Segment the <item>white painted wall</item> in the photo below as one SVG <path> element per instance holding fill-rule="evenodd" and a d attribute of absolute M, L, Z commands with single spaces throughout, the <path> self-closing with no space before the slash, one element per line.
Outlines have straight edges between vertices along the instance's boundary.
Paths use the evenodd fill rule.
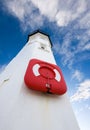
<path fill-rule="evenodd" d="M 47 50 L 45 51 L 42 49 L 40 49 L 40 38 L 39 41 L 37 40 L 32 43 L 29 41 L 16 57 L 12 60 L 6 68 L 4 72 L 0 75 L 0 130 L 80 130 L 79 128 L 73 112 L 70 103 L 66 93 L 62 96 L 53 95 L 47 94 L 40 92 L 29 90 L 24 83 L 24 77 L 26 69 L 30 59 L 35 58 L 36 58 L 52 63 L 56 64 L 55 60 L 52 53 L 51 49 L 47 44 Z"/>

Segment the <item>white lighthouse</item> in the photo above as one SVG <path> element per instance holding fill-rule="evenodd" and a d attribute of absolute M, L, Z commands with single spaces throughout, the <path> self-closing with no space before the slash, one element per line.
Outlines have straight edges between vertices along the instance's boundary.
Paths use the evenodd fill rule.
<path fill-rule="evenodd" d="M 19 53 L 7 66 L 4 71 L 0 76 L 0 130 L 80 130 L 76 120 L 71 106 L 68 98 L 67 93 L 61 94 L 63 95 L 50 94 L 46 92 L 37 91 L 35 90 L 29 89 L 25 83 L 24 79 L 25 75 L 28 65 L 33 59 L 37 59 L 46 63 L 52 64 L 56 66 L 56 63 L 51 49 L 52 45 L 48 35 L 42 33 L 38 31 L 28 36 L 28 41 L 21 51 Z M 54 72 L 57 73 L 54 79 L 58 81 L 57 82 L 61 81 L 61 78 L 57 71 L 54 68 Z M 36 65 L 33 70 L 35 74 L 35 76 L 38 76 L 38 72 L 36 68 L 38 68 L 38 65 Z M 49 73 L 52 73 L 51 69 L 50 69 Z M 31 76 L 30 78 L 29 76 L 30 80 L 32 80 Z M 44 71 L 40 71 L 41 73 Z M 46 84 L 47 88 L 48 84 Z"/>

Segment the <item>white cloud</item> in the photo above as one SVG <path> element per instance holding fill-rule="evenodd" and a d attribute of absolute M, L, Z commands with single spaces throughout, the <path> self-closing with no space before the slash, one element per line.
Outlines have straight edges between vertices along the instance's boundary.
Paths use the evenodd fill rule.
<path fill-rule="evenodd" d="M 87 43 L 84 47 L 84 50 L 90 50 L 90 43 L 88 45 Z"/>
<path fill-rule="evenodd" d="M 83 100 L 89 99 L 90 97 L 90 79 L 88 79 L 82 82 L 78 85 L 78 88 L 76 92 L 72 97 L 71 95 L 71 102 Z"/>
<path fill-rule="evenodd" d="M 57 23 L 58 26 L 67 26 L 67 25 L 70 21 L 71 16 L 71 12 L 69 11 L 68 10 L 66 14 L 66 11 L 59 11 L 56 15 L 55 19 Z"/>
<path fill-rule="evenodd" d="M 23 20 L 25 13 L 24 7 L 24 3 L 21 2 L 21 0 L 17 2 L 16 0 L 13 1 L 13 0 L 12 1 L 10 0 L 6 2 L 7 6 L 8 9 L 11 14 L 17 17 L 21 20 Z"/>
<path fill-rule="evenodd" d="M 81 17 L 81 19 L 79 21 L 80 28 L 90 28 L 90 14 L 89 10 L 86 14 L 85 12 L 85 15 Z"/>
<path fill-rule="evenodd" d="M 51 21 L 55 21 L 56 22 L 58 26 L 66 26 L 72 21 L 79 17 L 81 17 L 79 16 L 87 10 L 87 5 L 89 2 L 90 1 L 82 0 L 67 0 L 69 1 L 65 0 L 52 0 L 52 3 L 51 0 L 45 0 L 44 2 L 41 0 L 31 0 L 34 5 L 38 8 L 41 14 L 47 17 L 49 17 L 47 18 Z"/>
<path fill-rule="evenodd" d="M 85 107 L 86 109 L 90 110 L 90 104 L 86 104 Z"/>
<path fill-rule="evenodd" d="M 69 32 L 66 33 L 63 39 L 63 42 L 61 43 L 54 44 L 54 51 L 60 55 L 61 56 L 61 60 L 63 65 L 68 65 L 68 67 L 71 67 L 73 63 L 83 60 L 85 60 L 90 59 L 90 52 L 89 54 L 90 50 L 90 40 L 89 42 L 90 38 L 90 31 L 86 29 L 86 30 L 83 31 L 85 32 L 80 32 L 80 35 L 79 33 L 80 29 L 79 31 L 78 28 L 75 30 L 74 30 L 73 26 L 70 30 L 69 28 Z M 88 52 L 86 55 L 85 52 L 88 51 Z M 76 43 L 72 42 L 75 41 L 76 41 Z"/>
<path fill-rule="evenodd" d="M 26 22 L 26 17 L 28 18 L 27 20 L 30 20 L 30 23 L 32 20 L 32 23 L 36 25 L 35 19 L 34 21 L 35 18 L 36 20 L 38 16 L 39 21 L 42 21 L 42 22 L 39 23 L 39 25 L 43 23 L 43 16 L 47 17 L 50 21 L 52 21 L 56 22 L 58 26 L 66 26 L 72 21 L 79 17 L 80 17 L 80 15 L 86 11 L 87 7 L 87 5 L 89 2 L 85 0 L 67 0 L 69 1 L 65 0 L 44 0 L 46 1 L 38 0 L 18 0 L 20 1 L 14 0 L 4 0 L 5 2 L 6 7 L 8 8 L 9 12 L 15 16 L 21 21 L 24 23 L 25 22 Z M 38 15 L 34 15 L 35 11 L 33 10 L 37 9 L 40 11 L 36 14 Z M 81 23 L 83 23 L 83 19 L 82 18 Z M 87 18 L 88 17 L 84 18 L 87 19 Z M 26 26 L 28 25 L 27 23 Z M 38 21 L 37 23 L 38 25 Z M 30 24 L 29 25 L 30 27 Z M 32 27 L 32 24 L 31 25 Z"/>
<path fill-rule="evenodd" d="M 83 77 L 82 71 L 81 73 L 79 70 L 75 70 L 72 76 L 73 81 L 75 78 L 76 80 L 81 81 Z"/>
<path fill-rule="evenodd" d="M 5 0 L 5 3 L 4 4 L 6 8 L 5 9 L 7 8 L 8 12 L 20 20 L 21 26 L 25 31 L 28 27 L 31 28 L 29 27 L 33 28 L 36 27 L 44 25 L 43 24 L 43 17 L 39 12 L 38 8 L 34 7 L 36 6 L 30 1 L 32 0 L 18 0 L 20 1 L 14 0 L 9 0 L 7 1 Z"/>
<path fill-rule="evenodd" d="M 55 17 L 56 13 L 57 13 L 59 0 L 51 0 L 53 1 L 49 0 L 44 0 L 46 1 L 38 0 L 31 0 L 34 5 L 38 8 L 41 14 L 47 17 L 49 17 L 47 18 L 51 21 L 55 21 Z"/>

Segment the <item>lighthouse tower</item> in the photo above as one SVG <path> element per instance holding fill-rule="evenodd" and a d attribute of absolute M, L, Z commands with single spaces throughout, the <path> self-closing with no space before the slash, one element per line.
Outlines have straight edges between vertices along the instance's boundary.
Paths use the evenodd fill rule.
<path fill-rule="evenodd" d="M 52 45 L 49 36 L 38 31 L 28 36 L 28 41 L 21 51 L 19 53 L 7 66 L 3 72 L 0 76 L 0 130 L 80 130 L 79 128 L 76 120 L 66 92 L 67 90 L 65 82 L 63 78 L 61 70 L 59 68 L 56 63 L 51 49 Z"/>

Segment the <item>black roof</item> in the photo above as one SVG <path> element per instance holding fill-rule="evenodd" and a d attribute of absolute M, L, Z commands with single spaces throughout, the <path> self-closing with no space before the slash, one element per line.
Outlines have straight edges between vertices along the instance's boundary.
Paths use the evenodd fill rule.
<path fill-rule="evenodd" d="M 47 36 L 49 39 L 51 46 L 52 47 L 53 46 L 49 35 L 45 33 L 40 30 L 37 30 L 32 33 L 28 35 L 28 37 L 27 42 L 29 39 L 29 37 L 37 33 L 40 33 Z"/>

